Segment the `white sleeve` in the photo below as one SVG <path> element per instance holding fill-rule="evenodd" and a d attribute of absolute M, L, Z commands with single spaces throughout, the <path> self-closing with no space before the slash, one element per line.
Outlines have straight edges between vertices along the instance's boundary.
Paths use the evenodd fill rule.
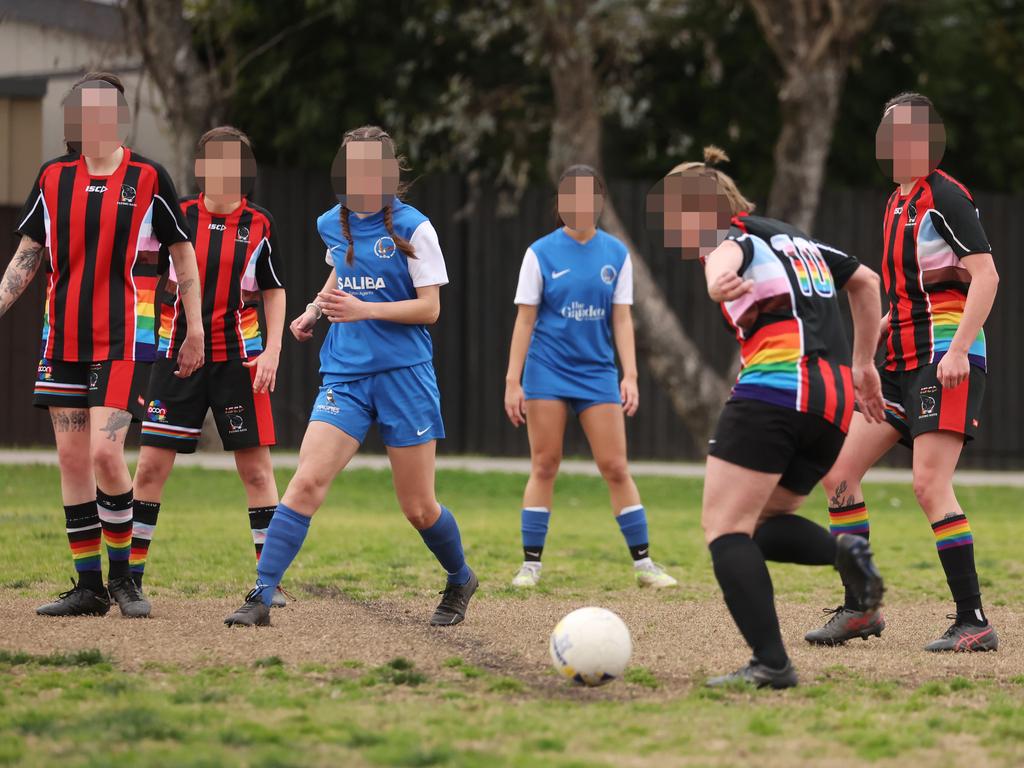
<path fill-rule="evenodd" d="M 612 303 L 629 305 L 633 304 L 633 269 L 631 257 L 628 253 L 618 274 L 616 285 L 613 292 Z"/>
<path fill-rule="evenodd" d="M 436 231 L 429 221 L 425 221 L 417 227 L 409 241 L 414 248 L 416 258 L 408 259 L 408 269 L 415 288 L 435 285 L 441 286 L 449 283 L 443 255 L 441 251 Z"/>
<path fill-rule="evenodd" d="M 333 267 L 335 263 L 333 255 L 331 248 L 328 247 L 325 252 L 325 262 Z"/>
<path fill-rule="evenodd" d="M 521 268 L 514 303 L 518 305 L 528 305 L 535 306 L 542 304 L 543 288 L 543 278 L 538 259 L 532 248 L 528 248 L 524 257 Z"/>

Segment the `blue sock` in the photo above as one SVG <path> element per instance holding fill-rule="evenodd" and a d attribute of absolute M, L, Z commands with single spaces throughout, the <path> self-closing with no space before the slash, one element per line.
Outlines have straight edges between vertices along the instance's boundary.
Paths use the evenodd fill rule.
<path fill-rule="evenodd" d="M 522 508 L 521 515 L 521 532 L 525 561 L 540 562 L 549 526 L 550 516 L 550 510 L 542 507 Z"/>
<path fill-rule="evenodd" d="M 616 518 L 617 522 L 629 548 L 634 561 L 649 557 L 649 537 L 645 510 L 641 504 L 630 507 L 624 508 Z"/>
<path fill-rule="evenodd" d="M 275 591 L 285 572 L 301 549 L 312 519 L 289 508 L 282 503 L 278 505 L 267 530 L 266 537 L 257 568 L 257 586 L 265 587 L 260 596 L 265 605 L 270 605 Z"/>
<path fill-rule="evenodd" d="M 457 522 L 451 512 L 441 504 L 441 514 L 437 521 L 430 527 L 419 532 L 425 543 L 433 553 L 448 575 L 448 583 L 459 585 L 464 584 L 470 579 L 470 570 L 466 563 L 462 546 L 461 537 Z"/>

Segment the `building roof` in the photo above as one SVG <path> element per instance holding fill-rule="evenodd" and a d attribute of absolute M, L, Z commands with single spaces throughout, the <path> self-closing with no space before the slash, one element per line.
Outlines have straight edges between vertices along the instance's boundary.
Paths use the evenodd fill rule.
<path fill-rule="evenodd" d="M 123 22 L 120 11 L 116 5 L 88 0 L 4 0 L 0 6 L 0 22 L 17 21 L 46 28 L 55 28 L 93 38 L 104 39 L 117 39 L 123 37 Z"/>

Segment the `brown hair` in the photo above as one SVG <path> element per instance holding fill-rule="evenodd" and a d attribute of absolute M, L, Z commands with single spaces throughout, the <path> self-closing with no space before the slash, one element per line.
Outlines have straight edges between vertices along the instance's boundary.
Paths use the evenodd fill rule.
<path fill-rule="evenodd" d="M 555 201 L 554 202 L 555 216 L 558 226 L 565 226 L 565 223 L 558 211 L 558 205 L 557 194 L 562 182 L 567 178 L 574 177 L 590 177 L 594 179 L 594 190 L 596 195 L 607 196 L 606 187 L 604 180 L 600 173 L 593 166 L 586 164 L 575 164 L 566 168 L 560 176 L 556 185 Z"/>
<path fill-rule="evenodd" d="M 347 131 L 344 135 L 341 148 L 354 141 L 379 141 L 398 162 L 399 170 L 409 170 L 406 158 L 397 154 L 395 142 L 383 128 L 371 125 L 367 125 Z M 386 229 L 398 249 L 408 258 L 416 258 L 415 250 L 410 242 L 396 233 L 393 227 L 393 204 L 389 201 L 383 206 L 383 221 Z M 350 224 L 350 209 L 343 204 L 340 213 L 342 232 L 348 243 L 345 260 L 350 267 L 354 262 L 354 242 L 351 235 Z M 399 184 L 395 196 L 400 199 L 407 189 L 406 185 Z"/>
<path fill-rule="evenodd" d="M 199 139 L 197 145 L 197 149 L 200 153 L 208 142 L 216 140 L 236 140 L 241 142 L 251 150 L 252 146 L 250 138 L 241 130 L 229 125 L 221 125 L 213 128 L 204 133 Z"/>
<path fill-rule="evenodd" d="M 118 76 L 112 73 L 103 71 L 88 72 L 72 85 L 71 91 L 78 89 L 83 85 L 91 81 L 101 81 L 107 83 L 115 88 L 123 96 L 126 92 L 122 81 Z"/>
<path fill-rule="evenodd" d="M 926 96 L 917 92 L 908 91 L 902 92 L 891 98 L 884 104 L 882 115 L 884 116 L 893 107 L 898 105 L 923 106 L 929 109 L 930 114 L 941 119 L 932 101 Z"/>
<path fill-rule="evenodd" d="M 756 205 L 744 197 L 733 179 L 715 166 L 725 162 L 729 162 L 729 158 L 725 151 L 714 145 L 709 145 L 704 148 L 704 162 L 685 162 L 678 165 L 671 170 L 668 175 L 692 171 L 696 171 L 701 175 L 712 177 L 716 182 L 719 190 L 728 200 L 733 214 L 754 212 Z"/>

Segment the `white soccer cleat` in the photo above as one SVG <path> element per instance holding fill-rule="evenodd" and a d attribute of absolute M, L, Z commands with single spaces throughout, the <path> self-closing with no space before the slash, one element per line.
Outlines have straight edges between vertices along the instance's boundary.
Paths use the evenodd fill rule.
<path fill-rule="evenodd" d="M 678 583 L 676 579 L 667 574 L 664 569 L 649 558 L 634 563 L 637 582 L 638 586 L 642 588 L 659 589 L 676 587 Z"/>
<path fill-rule="evenodd" d="M 511 582 L 512 587 L 517 588 L 532 588 L 537 586 L 540 579 L 541 567 L 541 563 L 537 562 L 524 562 Z"/>

